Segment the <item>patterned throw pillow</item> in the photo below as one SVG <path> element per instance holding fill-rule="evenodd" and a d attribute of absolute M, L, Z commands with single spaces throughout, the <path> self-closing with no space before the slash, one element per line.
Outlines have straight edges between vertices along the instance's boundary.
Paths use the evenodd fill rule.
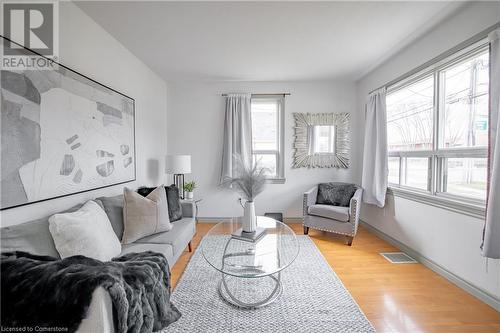
<path fill-rule="evenodd" d="M 358 188 L 354 184 L 338 183 L 320 183 L 319 185 L 317 199 L 316 203 L 319 204 L 331 205 L 336 206 L 349 207 L 350 200 Z"/>
<path fill-rule="evenodd" d="M 182 208 L 180 203 L 180 199 L 178 187 L 173 184 L 169 186 L 165 186 L 165 188 L 168 204 L 168 210 L 170 222 L 178 221 L 178 220 L 182 219 Z M 141 187 L 136 191 L 143 196 L 146 196 L 156 188 Z"/>

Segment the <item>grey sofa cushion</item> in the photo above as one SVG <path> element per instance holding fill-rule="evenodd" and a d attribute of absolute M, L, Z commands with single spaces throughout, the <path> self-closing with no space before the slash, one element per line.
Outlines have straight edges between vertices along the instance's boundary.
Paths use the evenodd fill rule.
<path fill-rule="evenodd" d="M 95 200 L 98 203 L 102 205 L 111 223 L 113 229 L 119 240 L 121 240 L 123 236 L 124 225 L 123 218 L 123 208 L 124 204 L 123 199 L 123 195 L 119 195 L 111 197 L 101 197 Z"/>
<path fill-rule="evenodd" d="M 331 205 L 335 206 L 348 207 L 350 203 L 350 200 L 356 191 L 357 190 L 357 186 L 353 184 L 339 183 L 320 183 L 318 186 L 318 194 L 316 203 L 319 204 Z"/>
<path fill-rule="evenodd" d="M 315 204 L 317 205 L 312 205 L 308 207 L 308 214 L 322 217 L 332 219 L 343 222 L 349 222 L 349 208 L 345 207 L 327 205 Z"/>
<path fill-rule="evenodd" d="M 46 255 L 58 258 L 60 258 L 49 230 L 48 216 L 40 219 L 34 220 L 24 223 L 6 227 L 0 229 L 1 237 L 1 251 L 23 251 L 39 255 Z M 65 213 L 74 212 L 81 208 L 84 204 L 79 204 L 71 208 L 59 213 Z"/>
<path fill-rule="evenodd" d="M 187 244 L 192 238 L 195 232 L 196 227 L 195 224 L 195 220 L 192 218 L 184 218 L 172 224 L 172 230 L 165 232 L 159 233 L 139 239 L 135 243 L 160 244 L 171 244 L 173 247 L 174 254 L 184 250 Z"/>
<path fill-rule="evenodd" d="M 128 253 L 138 253 L 146 251 L 151 251 L 163 254 L 167 259 L 167 260 L 171 269 L 174 264 L 173 260 L 174 258 L 173 247 L 169 244 L 158 244 L 136 243 L 122 245 L 122 251 L 120 255 L 121 256 Z"/>
<path fill-rule="evenodd" d="M 168 206 L 169 210 L 169 214 L 170 222 L 181 220 L 183 216 L 183 212 L 181 206 L 179 194 L 179 190 L 176 186 L 172 184 L 173 185 L 167 186 L 165 187 L 167 195 Z"/>

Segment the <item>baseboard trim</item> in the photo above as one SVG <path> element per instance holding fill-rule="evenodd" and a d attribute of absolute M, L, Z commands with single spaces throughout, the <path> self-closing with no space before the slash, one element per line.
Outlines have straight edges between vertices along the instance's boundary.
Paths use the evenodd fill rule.
<path fill-rule="evenodd" d="M 229 217 L 198 217 L 198 223 L 210 223 L 223 222 L 227 222 L 231 220 L 231 218 Z M 303 223 L 303 217 L 284 217 L 284 222 L 287 223 Z"/>
<path fill-rule="evenodd" d="M 198 223 L 213 223 L 224 222 L 228 222 L 232 219 L 228 217 L 197 217 Z"/>
<path fill-rule="evenodd" d="M 436 273 L 442 276 L 452 283 L 493 308 L 500 313 L 500 299 L 481 289 L 473 285 L 460 277 L 449 271 L 445 268 L 399 241 L 364 221 L 360 221 L 364 228 L 365 228 L 382 239 L 404 252 L 405 252 L 419 262 Z"/>

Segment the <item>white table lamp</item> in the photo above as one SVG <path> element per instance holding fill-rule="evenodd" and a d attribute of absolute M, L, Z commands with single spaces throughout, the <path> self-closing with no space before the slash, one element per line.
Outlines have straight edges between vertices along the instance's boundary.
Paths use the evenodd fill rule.
<path fill-rule="evenodd" d="M 167 155 L 166 160 L 166 174 L 172 174 L 174 178 L 174 183 L 179 189 L 182 199 L 184 199 L 184 174 L 188 174 L 191 173 L 191 155 Z"/>

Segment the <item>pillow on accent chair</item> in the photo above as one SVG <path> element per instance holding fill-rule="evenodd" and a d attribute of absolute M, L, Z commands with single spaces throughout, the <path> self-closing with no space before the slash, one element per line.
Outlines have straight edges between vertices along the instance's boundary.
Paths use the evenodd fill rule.
<path fill-rule="evenodd" d="M 168 231 L 172 229 L 169 218 L 166 194 L 163 185 L 155 189 L 145 197 L 128 188 L 124 188 L 124 205 L 123 210 L 124 224 L 124 228 L 122 240 L 122 244 L 129 244 L 139 239 L 156 233 Z"/>
<path fill-rule="evenodd" d="M 315 202 L 318 204 L 332 205 L 334 206 L 349 207 L 350 201 L 357 189 L 357 188 L 354 184 L 338 183 L 320 183 L 318 189 L 317 201 Z"/>
<path fill-rule="evenodd" d="M 74 212 L 54 214 L 49 219 L 49 230 L 53 238 L 56 249 L 62 258 L 70 257 L 76 255 L 81 255 L 103 261 L 108 261 L 121 253 L 121 244 L 113 230 L 110 222 L 104 210 L 94 201 L 90 200 L 84 204 L 81 208 Z"/>
<path fill-rule="evenodd" d="M 174 222 L 182 219 L 182 208 L 180 203 L 180 199 L 178 187 L 173 184 L 169 186 L 165 186 L 165 190 L 167 198 L 168 204 L 168 211 L 170 222 Z M 136 191 L 143 196 L 146 196 L 156 188 L 141 187 Z"/>

